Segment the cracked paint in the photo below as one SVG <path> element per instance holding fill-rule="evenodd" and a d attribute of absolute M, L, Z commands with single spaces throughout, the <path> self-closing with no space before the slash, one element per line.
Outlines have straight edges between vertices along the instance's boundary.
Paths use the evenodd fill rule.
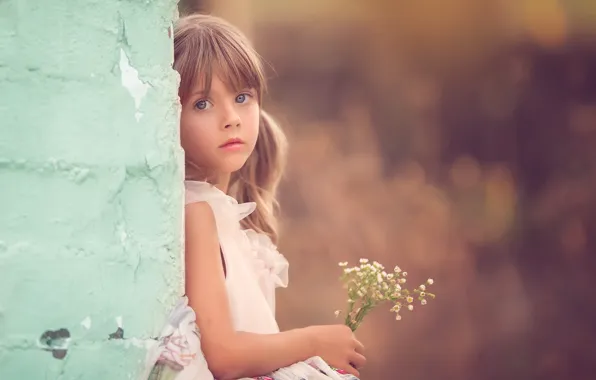
<path fill-rule="evenodd" d="M 143 98 L 145 97 L 150 86 L 146 83 L 139 79 L 139 74 L 137 70 L 130 65 L 129 59 L 122 47 L 120 50 L 120 57 L 119 66 L 121 74 L 121 80 L 122 86 L 126 88 L 131 96 L 134 100 L 136 110 L 135 115 L 137 122 L 140 120 L 143 114 L 139 111 L 140 109 Z"/>

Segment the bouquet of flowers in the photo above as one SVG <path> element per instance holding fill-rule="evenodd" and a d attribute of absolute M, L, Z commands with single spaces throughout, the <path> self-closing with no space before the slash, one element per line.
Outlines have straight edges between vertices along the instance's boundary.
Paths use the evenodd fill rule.
<path fill-rule="evenodd" d="M 380 304 L 387 303 L 391 304 L 390 312 L 396 312 L 396 320 L 401 320 L 400 310 L 405 307 L 411 312 L 414 308 L 415 297 L 421 305 L 425 305 L 428 298 L 434 299 L 436 295 L 427 291 L 427 287 L 433 284 L 433 280 L 429 279 L 423 284 L 412 290 L 405 288 L 407 273 L 396 266 L 393 271 L 388 273 L 382 264 L 375 261 L 370 264 L 368 259 L 360 259 L 360 266 L 348 267 L 348 262 L 342 262 L 338 265 L 344 269 L 341 279 L 348 292 L 348 304 L 345 312 L 345 324 L 355 331 L 360 325 L 367 314 Z M 338 316 L 343 312 L 339 310 L 334 313 Z"/>

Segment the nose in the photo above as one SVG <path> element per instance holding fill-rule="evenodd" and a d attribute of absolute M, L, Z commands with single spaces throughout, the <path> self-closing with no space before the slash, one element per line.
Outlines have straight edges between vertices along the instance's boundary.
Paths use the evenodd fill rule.
<path fill-rule="evenodd" d="M 241 120 L 233 106 L 230 106 L 226 108 L 226 109 L 224 117 L 224 128 L 227 129 L 234 127 L 240 127 L 241 125 Z"/>

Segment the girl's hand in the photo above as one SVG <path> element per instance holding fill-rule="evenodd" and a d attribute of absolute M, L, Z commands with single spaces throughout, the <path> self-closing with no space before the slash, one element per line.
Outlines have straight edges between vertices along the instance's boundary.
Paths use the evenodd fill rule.
<path fill-rule="evenodd" d="M 344 325 L 325 325 L 323 326 L 312 326 L 307 328 L 311 337 L 315 355 L 320 357 L 331 366 L 345 371 L 355 376 L 359 376 L 358 368 L 362 368 L 366 363 L 366 358 L 362 355 L 364 347 L 355 337 L 350 328 Z"/>

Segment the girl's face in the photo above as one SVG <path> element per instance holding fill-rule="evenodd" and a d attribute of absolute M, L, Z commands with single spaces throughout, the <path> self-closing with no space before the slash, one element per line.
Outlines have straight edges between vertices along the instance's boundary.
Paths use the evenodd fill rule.
<path fill-rule="evenodd" d="M 209 94 L 205 94 L 203 84 L 195 86 L 182 106 L 181 117 L 181 143 L 186 155 L 186 160 L 211 175 L 229 174 L 238 170 L 243 166 L 254 149 L 259 131 L 259 118 L 260 110 L 256 90 L 249 88 L 236 92 L 224 83 L 218 75 L 213 75 Z"/>

